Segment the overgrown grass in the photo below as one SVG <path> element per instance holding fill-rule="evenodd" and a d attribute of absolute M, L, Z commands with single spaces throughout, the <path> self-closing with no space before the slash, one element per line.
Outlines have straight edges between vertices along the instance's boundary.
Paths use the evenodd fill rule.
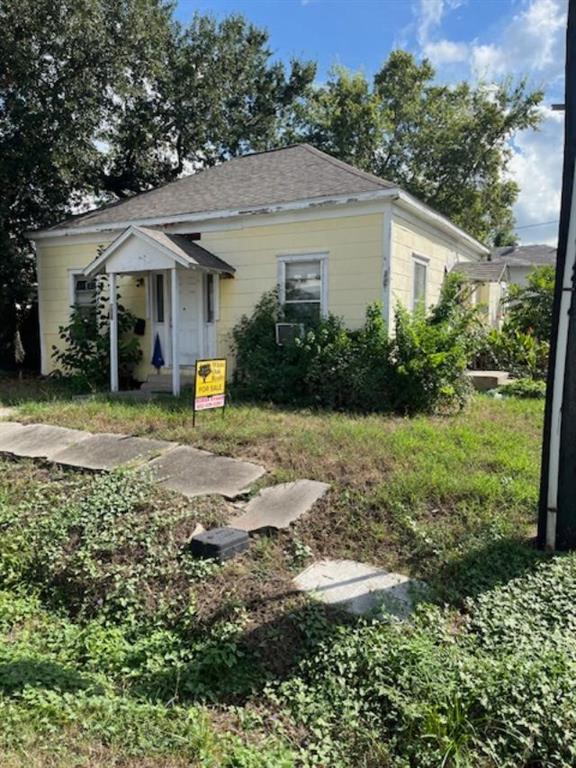
<path fill-rule="evenodd" d="M 29 462 L 0 461 L 0 719 L 0 763 L 10 766 L 228 766 L 236 768 L 319 766 L 358 768 L 567 766 L 574 763 L 574 715 L 576 570 L 572 556 L 549 561 L 533 548 L 542 414 L 541 401 L 476 397 L 468 410 L 454 417 L 385 418 L 237 405 L 222 414 L 202 414 L 194 431 L 187 398 L 138 404 L 107 400 L 26 402 L 19 407 L 19 417 L 86 429 L 158 436 L 265 463 L 269 482 L 305 476 L 331 482 L 331 492 L 287 534 L 254 540 L 248 554 L 221 567 L 197 567 L 186 555 L 186 540 L 197 521 L 210 525 L 227 517 L 223 502 L 213 499 L 187 501 L 154 488 L 144 476 L 123 473 L 100 477 Z M 313 557 L 354 557 L 417 575 L 432 585 L 432 601 L 411 624 L 359 622 L 316 606 L 294 591 L 291 577 Z"/>
<path fill-rule="evenodd" d="M 296 528 L 296 533 L 318 556 L 353 557 L 412 573 L 434 584 L 443 599 L 456 602 L 497 582 L 514 565 L 519 571 L 536 557 L 525 544 L 534 534 L 543 405 L 539 402 L 510 399 L 503 401 L 477 396 L 468 410 L 451 417 L 417 417 L 409 419 L 284 409 L 241 404 L 230 407 L 223 417 L 220 413 L 201 414 L 194 430 L 189 399 L 135 403 L 101 399 L 78 401 L 24 404 L 19 411 L 24 418 L 79 428 L 153 436 L 188 443 L 220 453 L 262 462 L 270 471 L 268 482 L 306 477 L 332 483 L 331 491 Z"/>

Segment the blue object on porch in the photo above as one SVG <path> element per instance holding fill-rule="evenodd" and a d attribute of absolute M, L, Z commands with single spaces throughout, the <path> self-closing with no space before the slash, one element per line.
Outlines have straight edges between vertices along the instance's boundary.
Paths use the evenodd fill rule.
<path fill-rule="evenodd" d="M 163 357 L 162 350 L 160 340 L 158 334 L 156 334 L 152 360 L 152 364 L 156 369 L 158 373 L 163 366 L 164 368 L 165 362 Z"/>

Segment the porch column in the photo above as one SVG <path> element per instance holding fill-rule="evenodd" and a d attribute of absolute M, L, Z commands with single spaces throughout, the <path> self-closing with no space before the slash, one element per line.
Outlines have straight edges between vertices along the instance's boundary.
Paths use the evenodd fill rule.
<path fill-rule="evenodd" d="M 171 294 L 172 348 L 172 391 L 174 396 L 180 395 L 180 367 L 179 344 L 179 276 L 177 267 L 171 268 Z"/>
<path fill-rule="evenodd" d="M 118 357 L 118 317 L 117 294 L 116 273 L 109 273 L 109 292 L 110 314 L 110 387 L 112 392 L 118 392 L 119 388 Z"/>

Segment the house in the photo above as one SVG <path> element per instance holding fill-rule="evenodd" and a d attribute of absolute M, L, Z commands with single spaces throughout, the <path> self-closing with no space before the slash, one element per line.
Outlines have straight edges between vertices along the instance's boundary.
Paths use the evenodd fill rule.
<path fill-rule="evenodd" d="M 509 282 L 518 285 L 526 285 L 529 273 L 537 267 L 546 265 L 551 266 L 556 266 L 556 248 L 545 244 L 535 244 L 522 246 L 508 246 L 491 249 L 490 259 L 493 263 L 507 265 Z"/>
<path fill-rule="evenodd" d="M 509 266 L 505 263 L 486 260 L 479 262 L 458 263 L 452 267 L 452 271 L 457 272 L 462 275 L 470 282 L 475 285 L 471 295 L 471 303 L 478 307 L 482 314 L 487 325 L 494 328 L 500 327 L 503 319 L 503 308 L 502 301 L 505 296 L 510 279 Z"/>
<path fill-rule="evenodd" d="M 287 315 L 295 321 L 332 313 L 341 316 L 350 328 L 362 325 L 368 304 L 381 301 L 385 320 L 391 325 L 396 301 L 410 307 L 422 301 L 429 305 L 437 301 L 445 274 L 457 263 L 476 262 L 488 256 L 488 250 L 466 232 L 392 183 L 355 168 L 305 144 L 240 157 L 125 200 L 83 214 L 29 235 L 37 251 L 42 362 L 42 373 L 49 374 L 55 367 L 51 349 L 59 344 L 58 327 L 68 323 L 71 305 L 93 302 L 99 275 L 108 275 L 111 292 L 111 390 L 118 390 L 115 294 L 118 289 L 123 304 L 141 319 L 143 359 L 136 374 L 142 382 L 153 378 L 152 353 L 158 336 L 174 394 L 180 392 L 181 380 L 198 358 L 230 355 L 230 331 L 244 313 L 250 313 L 262 294 L 278 285 Z"/>
<path fill-rule="evenodd" d="M 533 269 L 545 265 L 554 266 L 556 262 L 556 249 L 547 245 L 528 245 L 524 246 L 506 246 L 492 249 L 488 259 L 482 261 L 456 264 L 452 269 L 467 278 L 475 287 L 471 301 L 478 306 L 484 314 L 487 323 L 494 328 L 500 327 L 504 318 L 503 303 L 509 284 L 526 285 L 528 276 Z"/>

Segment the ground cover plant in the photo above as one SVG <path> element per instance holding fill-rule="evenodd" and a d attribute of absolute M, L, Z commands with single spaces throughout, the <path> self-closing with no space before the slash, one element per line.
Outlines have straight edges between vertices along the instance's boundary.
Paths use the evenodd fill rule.
<path fill-rule="evenodd" d="M 232 406 L 226 416 L 208 414 L 194 431 L 186 396 L 179 400 L 136 404 L 106 399 L 29 401 L 18 408 L 19 418 L 175 439 L 220 452 L 265 462 L 270 472 L 264 483 L 304 476 L 330 481 L 332 488 L 315 510 L 282 536 L 256 538 L 248 554 L 224 566 L 198 565 L 186 555 L 186 540 L 197 521 L 209 525 L 224 519 L 226 508 L 215 498 L 190 503 L 154 487 L 145 476 L 122 473 L 99 477 L 19 461 L 0 464 L 0 649 L 0 704 L 7 726 L 0 734 L 0 754 L 6 765 L 37 765 L 360 766 L 564 766 L 573 763 L 574 601 L 576 597 L 576 570 L 573 557 L 546 558 L 532 547 L 538 479 L 542 401 L 476 396 L 467 410 L 454 416 L 387 417 L 244 405 Z M 291 577 L 315 557 L 357 557 L 425 579 L 431 587 L 428 600 L 412 623 L 357 621 L 320 608 L 293 590 Z"/>

